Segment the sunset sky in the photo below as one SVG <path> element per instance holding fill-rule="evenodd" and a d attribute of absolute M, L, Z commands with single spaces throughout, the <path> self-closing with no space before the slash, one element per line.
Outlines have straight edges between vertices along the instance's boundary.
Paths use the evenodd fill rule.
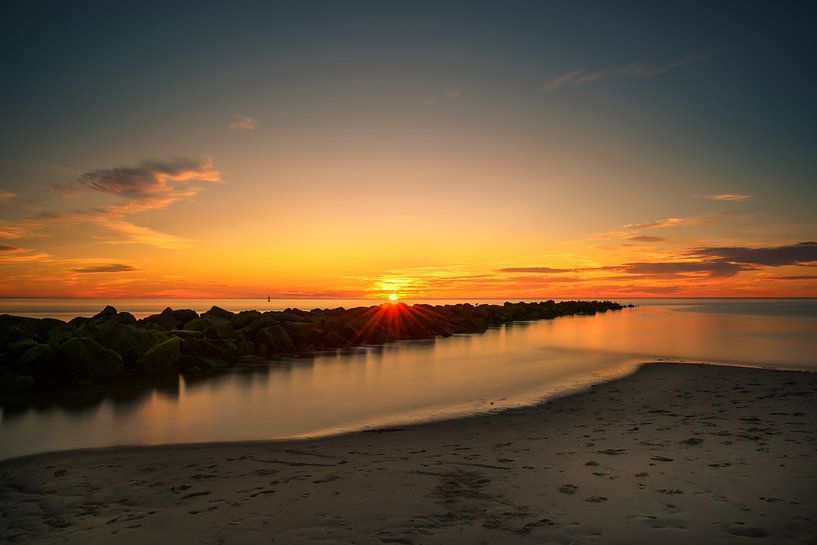
<path fill-rule="evenodd" d="M 2 66 L 0 154 L 0 297 L 386 297 L 564 297 L 817 296 L 817 2 L 721 3 L 447 2 L 313 2 L 157 3 L 12 1 L 0 20 Z"/>

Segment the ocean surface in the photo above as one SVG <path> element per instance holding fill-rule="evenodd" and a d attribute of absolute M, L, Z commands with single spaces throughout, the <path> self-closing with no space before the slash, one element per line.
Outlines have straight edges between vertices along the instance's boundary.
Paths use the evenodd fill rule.
<path fill-rule="evenodd" d="M 158 380 L 131 379 L 116 385 L 78 387 L 13 405 L 0 399 L 0 458 L 63 449 L 105 446 L 305 437 L 450 417 L 525 405 L 631 373 L 639 363 L 660 360 L 724 363 L 817 371 L 817 299 L 728 299 L 619 300 L 639 307 L 593 316 L 570 316 L 547 321 L 513 323 L 480 334 L 394 343 L 299 359 L 295 358 L 235 368 L 218 375 L 203 377 L 168 377 Z M 108 303 L 141 317 L 167 307 L 205 310 L 214 304 L 230 310 L 368 306 L 372 300 L 139 300 L 0 300 L 0 313 L 68 319 L 78 315 L 91 316 Z"/>

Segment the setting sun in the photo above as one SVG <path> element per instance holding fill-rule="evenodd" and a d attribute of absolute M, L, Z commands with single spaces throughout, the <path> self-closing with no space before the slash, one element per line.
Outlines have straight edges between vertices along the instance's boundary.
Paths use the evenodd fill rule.
<path fill-rule="evenodd" d="M 394 294 L 389 294 L 388 296 L 388 300 L 392 302 L 394 302 L 398 300 L 398 295 Z"/>

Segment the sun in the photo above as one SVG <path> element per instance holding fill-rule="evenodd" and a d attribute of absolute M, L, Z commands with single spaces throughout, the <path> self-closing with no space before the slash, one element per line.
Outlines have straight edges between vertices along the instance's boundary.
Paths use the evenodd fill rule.
<path fill-rule="evenodd" d="M 388 295 L 388 300 L 392 302 L 394 302 L 398 300 L 398 295 L 393 293 Z"/>

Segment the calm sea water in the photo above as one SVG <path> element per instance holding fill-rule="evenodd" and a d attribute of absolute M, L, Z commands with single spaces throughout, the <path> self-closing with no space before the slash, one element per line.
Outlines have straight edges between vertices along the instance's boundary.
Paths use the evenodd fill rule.
<path fill-rule="evenodd" d="M 113 386 L 90 386 L 42 396 L 30 403 L 0 406 L 0 458 L 68 448 L 314 436 L 379 426 L 450 417 L 527 404 L 629 373 L 641 362 L 668 359 L 817 370 L 817 300 L 632 300 L 640 307 L 588 317 L 578 316 L 506 325 L 480 334 L 406 342 L 238 368 L 210 377 L 169 377 L 159 382 L 135 380 Z M 94 314 L 107 303 L 140 316 L 160 311 L 169 302 L 156 300 L 101 301 L 97 300 L 1 300 L 0 313 L 67 318 Z M 215 304 L 231 310 L 304 308 L 369 305 L 372 301 L 304 300 L 283 301 L 229 300 L 174 300 L 171 307 L 204 310 Z"/>

